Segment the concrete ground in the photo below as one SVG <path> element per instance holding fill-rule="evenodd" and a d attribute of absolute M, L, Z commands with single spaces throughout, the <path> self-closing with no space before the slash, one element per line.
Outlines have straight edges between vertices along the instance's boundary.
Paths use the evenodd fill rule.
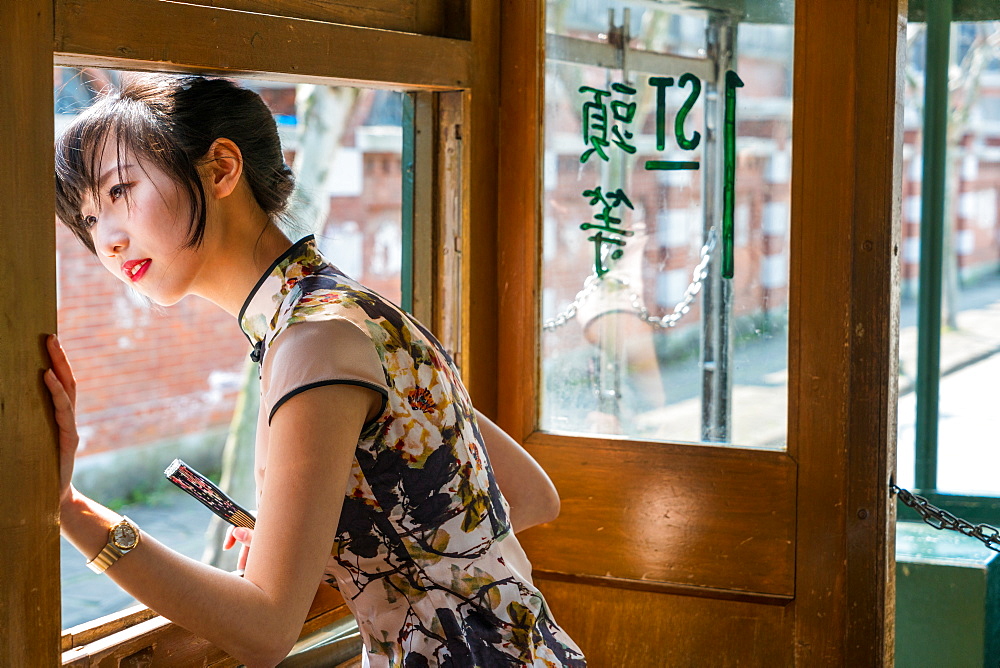
<path fill-rule="evenodd" d="M 946 491 L 1000 495 L 1000 444 L 996 382 L 1000 372 L 1000 276 L 961 293 L 958 330 L 944 332 L 942 336 L 939 487 Z M 144 530 L 169 546 L 195 558 L 200 558 L 204 548 L 205 532 L 212 515 L 199 504 L 177 489 L 155 505 L 126 507 L 121 510 Z M 63 627 L 68 628 L 134 604 L 134 600 L 119 589 L 109 578 L 93 574 L 84 565 L 85 558 L 63 539 L 62 563 Z M 902 304 L 900 344 L 900 394 L 898 416 L 898 481 L 901 486 L 913 485 L 915 397 L 912 390 L 916 366 L 916 307 L 912 301 Z M 760 401 L 783 403 L 785 391 L 781 384 L 767 395 L 746 404 L 753 405 Z M 759 427 L 782 433 L 783 424 Z M 776 348 L 783 355 L 784 348 Z"/>
<path fill-rule="evenodd" d="M 938 432 L 938 488 L 943 491 L 965 494 L 1000 495 L 1000 437 L 997 416 L 997 380 L 1000 374 L 1000 277 L 961 294 L 957 330 L 943 332 L 941 346 L 941 370 Z M 904 317 L 900 339 L 900 396 L 898 406 L 898 434 L 897 457 L 898 484 L 904 487 L 914 484 L 916 397 L 913 389 L 916 367 L 916 328 Z"/>
<path fill-rule="evenodd" d="M 61 541 L 62 627 L 66 629 L 136 604 L 135 600 L 121 589 L 107 576 L 94 574 L 85 564 L 86 560 L 64 537 Z M 196 501 L 177 489 L 175 494 L 165 495 L 163 502 L 153 505 L 136 505 L 123 507 L 119 512 L 133 520 L 141 529 L 163 543 L 190 557 L 200 559 L 204 550 L 206 529 L 213 515 Z"/>

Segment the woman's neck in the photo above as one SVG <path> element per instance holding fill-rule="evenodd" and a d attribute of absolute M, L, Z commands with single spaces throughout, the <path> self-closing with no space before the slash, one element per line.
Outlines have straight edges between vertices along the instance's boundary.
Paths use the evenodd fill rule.
<path fill-rule="evenodd" d="M 220 223 L 210 237 L 206 234 L 205 252 L 199 283 L 195 288 L 194 293 L 216 304 L 236 318 L 250 292 L 264 271 L 291 246 L 291 242 L 253 200 L 248 206 L 238 208 L 227 207 L 216 220 Z"/>

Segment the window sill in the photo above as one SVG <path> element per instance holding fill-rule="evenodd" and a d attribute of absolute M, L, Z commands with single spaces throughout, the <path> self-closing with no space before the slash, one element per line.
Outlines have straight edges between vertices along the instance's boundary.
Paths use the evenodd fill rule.
<path fill-rule="evenodd" d="M 218 668 L 240 665 L 234 659 L 218 648 L 142 606 L 135 606 L 127 609 L 69 629 L 62 633 L 62 667 L 67 668 L 80 668 L 98 665 L 124 666 L 152 664 L 166 668 L 188 666 L 197 664 Z M 351 635 L 349 630 L 351 614 L 339 593 L 326 585 L 322 585 L 312 603 L 293 655 L 281 665 L 306 666 L 305 656 L 330 646 L 321 632 L 329 627 L 335 628 L 334 638 L 342 638 Z M 344 651 L 350 651 L 351 645 L 341 641 Z"/>

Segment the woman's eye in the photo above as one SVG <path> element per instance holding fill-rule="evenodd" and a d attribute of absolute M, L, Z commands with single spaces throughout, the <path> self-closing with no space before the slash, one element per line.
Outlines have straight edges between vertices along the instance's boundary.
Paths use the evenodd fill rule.
<path fill-rule="evenodd" d="M 85 229 L 89 229 L 96 225 L 97 221 L 96 216 L 90 215 L 86 216 L 81 216 L 82 225 Z"/>
<path fill-rule="evenodd" d="M 124 196 L 127 190 L 131 184 L 121 183 L 113 186 L 109 191 L 109 196 L 113 202 L 119 199 Z"/>

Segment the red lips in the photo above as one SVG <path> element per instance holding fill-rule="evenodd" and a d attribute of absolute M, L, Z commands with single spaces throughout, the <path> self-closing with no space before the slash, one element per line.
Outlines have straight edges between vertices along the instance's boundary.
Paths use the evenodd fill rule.
<path fill-rule="evenodd" d="M 127 278 L 133 282 L 137 281 L 142 277 L 149 267 L 151 263 L 151 259 L 149 258 L 138 260 L 130 260 L 123 263 L 121 269 Z"/>

